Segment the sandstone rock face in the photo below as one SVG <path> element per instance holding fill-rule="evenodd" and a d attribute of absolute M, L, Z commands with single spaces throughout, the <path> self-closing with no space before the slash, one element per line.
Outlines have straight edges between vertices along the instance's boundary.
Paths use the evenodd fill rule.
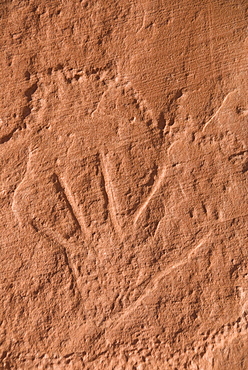
<path fill-rule="evenodd" d="M 1 252 L 0 369 L 79 369 L 152 370 L 171 369 L 230 370 L 248 369 L 248 242 L 247 238 L 248 110 L 248 0 L 131 0 L 62 1 L 34 0 L 2 0 L 0 6 L 1 30 L 0 171 L 0 244 Z"/>

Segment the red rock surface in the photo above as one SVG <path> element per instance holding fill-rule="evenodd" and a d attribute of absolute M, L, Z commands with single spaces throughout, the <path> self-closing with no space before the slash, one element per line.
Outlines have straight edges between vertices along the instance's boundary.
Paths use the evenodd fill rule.
<path fill-rule="evenodd" d="M 1 297 L 0 321 L 1 369 L 113 369 L 118 370 L 209 369 L 228 370 L 248 369 L 248 245 L 247 241 L 248 101 L 248 0 L 141 0 L 54 1 L 42 0 L 2 0 L 0 5 L 1 29 L 0 153 L 1 167 L 0 189 Z"/>

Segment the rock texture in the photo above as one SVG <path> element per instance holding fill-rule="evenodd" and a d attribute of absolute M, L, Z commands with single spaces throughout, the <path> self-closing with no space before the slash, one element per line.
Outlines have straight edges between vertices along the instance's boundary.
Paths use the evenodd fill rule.
<path fill-rule="evenodd" d="M 75 369 L 155 370 L 171 369 L 230 370 L 248 369 L 248 245 L 247 241 L 248 105 L 248 0 L 131 0 L 62 1 L 56 0 L 2 0 L 0 6 L 1 29 L 0 154 L 1 165 L 0 192 L 1 294 L 0 325 L 0 369 Z"/>

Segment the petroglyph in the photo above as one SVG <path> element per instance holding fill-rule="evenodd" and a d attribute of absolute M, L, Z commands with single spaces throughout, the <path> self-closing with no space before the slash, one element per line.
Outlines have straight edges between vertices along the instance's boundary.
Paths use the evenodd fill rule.
<path fill-rule="evenodd" d="M 0 318 L 0 369 L 31 369 L 35 368 L 147 370 L 176 369 L 232 370 L 248 368 L 247 281 L 247 138 L 247 7 L 244 2 L 201 2 L 145 0 L 141 2 L 127 0 L 51 2 L 34 0 L 29 2 L 1 1 L 0 22 L 2 47 L 0 74 L 1 85 L 0 98 L 0 267 L 1 303 Z"/>

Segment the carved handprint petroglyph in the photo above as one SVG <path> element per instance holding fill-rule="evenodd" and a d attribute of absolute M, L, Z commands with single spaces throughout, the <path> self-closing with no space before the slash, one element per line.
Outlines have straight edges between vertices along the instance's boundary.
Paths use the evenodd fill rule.
<path fill-rule="evenodd" d="M 201 192 L 201 186 L 207 183 L 205 172 L 209 165 L 203 165 L 200 157 L 197 182 L 194 177 L 195 167 L 199 165 L 195 159 L 194 146 L 191 141 L 193 126 L 181 131 L 172 125 L 160 124 L 159 118 L 154 117 L 152 111 L 127 80 L 96 71 L 90 75 L 81 71 L 69 71 L 60 69 L 54 71 L 47 77 L 39 77 L 40 84 L 33 96 L 33 109 L 38 122 L 33 122 L 31 113 L 28 124 L 34 134 L 35 149 L 31 147 L 25 176 L 15 191 L 12 208 L 22 227 L 29 224 L 35 232 L 62 246 L 61 253 L 65 254 L 78 291 L 96 300 L 95 312 L 89 312 L 85 315 L 93 319 L 101 311 L 100 323 L 104 323 L 106 317 L 120 311 L 132 312 L 146 294 L 153 291 L 148 282 L 156 288 L 173 266 L 185 265 L 193 252 L 207 241 L 216 211 L 205 205 L 208 201 Z M 83 260 L 78 269 L 73 263 L 75 250 Z M 218 162 L 209 169 L 210 177 L 217 177 Z M 46 91 L 43 87 L 42 78 L 51 80 Z M 88 280 L 86 271 L 97 276 L 92 281 Z M 48 151 L 46 144 L 48 140 L 54 151 Z M 105 294 L 97 295 L 100 285 Z M 86 100 L 90 90 L 94 99 Z M 42 137 L 39 136 L 39 127 L 43 127 Z M 202 150 L 206 160 L 205 146 Z M 173 121 L 177 117 L 173 111 Z M 40 122 L 49 122 L 45 126 Z M 181 95 L 174 95 L 180 100 Z"/>
<path fill-rule="evenodd" d="M 89 107 L 87 102 L 79 108 L 78 100 L 74 99 L 75 105 L 71 107 L 71 121 L 64 127 L 64 110 L 60 108 L 60 102 L 65 99 L 62 91 L 78 93 L 78 98 L 82 99 L 85 83 L 86 75 L 77 71 L 76 88 L 71 89 L 74 79 L 69 83 L 65 73 L 59 68 L 46 78 L 56 80 L 48 84 L 48 89 L 44 92 L 42 76 L 39 76 L 39 85 L 32 97 L 34 117 L 30 116 L 27 122 L 27 128 L 33 132 L 33 140 L 29 150 L 25 175 L 15 190 L 12 204 L 12 208 L 21 228 L 28 228 L 43 238 L 48 238 L 54 245 L 59 245 L 74 281 L 73 286 L 83 293 L 89 284 L 84 276 L 87 269 L 99 276 L 87 295 L 95 296 L 100 283 L 108 298 L 101 296 L 96 299 L 96 310 L 103 312 L 103 316 L 110 311 L 116 298 L 116 289 L 110 274 L 106 275 L 107 271 L 117 272 L 122 263 L 127 267 L 124 279 L 119 270 L 115 278 L 122 293 L 114 306 L 117 311 L 129 304 L 137 273 L 141 276 L 139 267 L 142 263 L 132 247 L 133 234 L 138 232 L 137 211 L 141 215 L 145 207 L 139 208 L 141 202 L 146 201 L 154 184 L 156 176 L 161 173 L 156 158 L 157 151 L 162 149 L 161 133 L 144 101 L 142 101 L 129 83 L 111 79 L 105 92 L 99 96 L 95 93 L 97 103 Z M 75 250 L 82 260 L 77 269 L 74 260 Z M 53 146 L 53 151 L 47 150 L 46 141 Z M 55 82 L 58 78 L 62 87 L 58 88 Z M 73 124 L 79 119 L 80 123 L 75 128 Z M 92 318 L 95 314 L 88 312 L 87 315 Z M 142 138 L 142 144 L 137 142 L 137 138 Z M 38 133 L 42 126 L 42 138 Z M 101 275 L 107 276 L 103 281 Z M 151 249 L 147 255 L 152 254 Z"/>

